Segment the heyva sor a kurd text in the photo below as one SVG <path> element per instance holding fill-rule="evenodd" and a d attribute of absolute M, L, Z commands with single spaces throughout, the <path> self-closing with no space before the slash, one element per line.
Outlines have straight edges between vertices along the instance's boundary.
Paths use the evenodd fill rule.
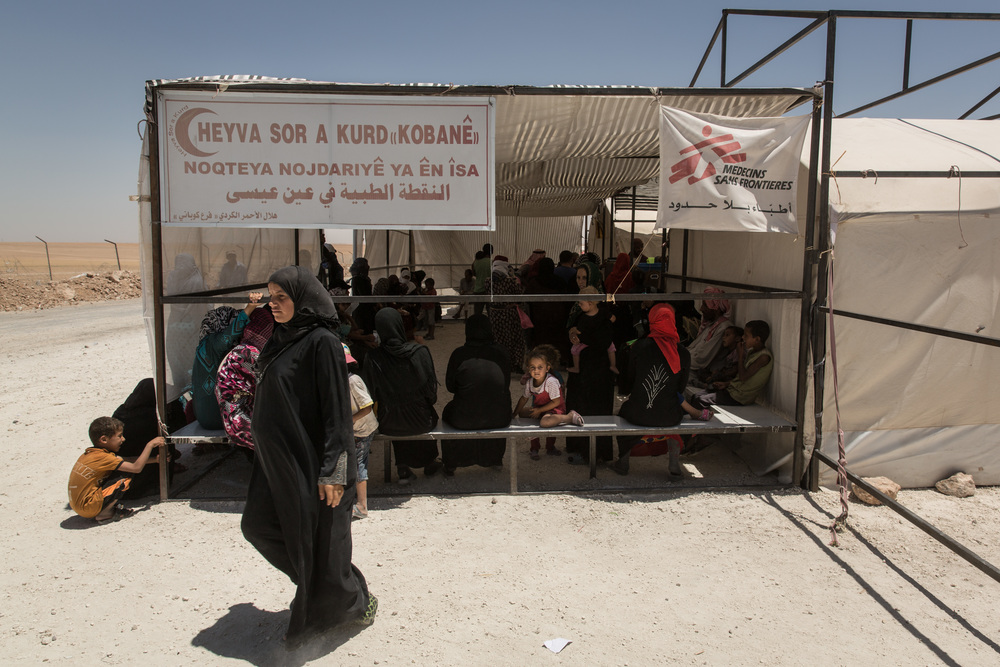
<path fill-rule="evenodd" d="M 330 126 L 321 123 L 313 129 L 303 123 L 270 123 L 264 136 L 257 123 L 201 122 L 195 122 L 194 138 L 200 143 L 264 143 L 265 139 L 272 144 L 327 144 L 332 143 L 354 145 L 370 144 L 417 145 L 475 145 L 479 143 L 480 137 L 469 121 L 458 124 L 399 124 L 394 127 L 378 124 L 338 124 Z"/>

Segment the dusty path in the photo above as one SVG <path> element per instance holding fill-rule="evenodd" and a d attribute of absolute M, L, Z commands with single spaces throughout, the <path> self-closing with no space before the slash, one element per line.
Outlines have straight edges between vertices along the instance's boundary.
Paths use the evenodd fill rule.
<path fill-rule="evenodd" d="M 838 549 L 827 547 L 827 526 L 837 506 L 835 494 L 760 489 L 735 494 L 680 490 L 669 494 L 430 497 L 374 500 L 371 518 L 354 525 L 355 560 L 381 601 L 378 622 L 364 631 L 339 633 L 300 654 L 285 653 L 279 642 L 293 588 L 240 538 L 238 503 L 184 501 L 150 505 L 126 521 L 95 527 L 66 509 L 66 478 L 84 443 L 90 418 L 111 412 L 150 367 L 138 301 L 24 313 L 1 313 L 0 424 L 6 425 L 0 498 L 5 537 L 0 543 L 0 634 L 5 664 L 105 664 L 406 665 L 894 664 L 994 665 L 1000 661 L 1000 622 L 995 611 L 997 584 L 885 509 L 852 505 L 851 531 Z M 929 491 L 903 491 L 902 501 L 993 562 L 1000 563 L 1000 492 L 985 488 L 961 501 Z M 573 641 L 560 655 L 552 655 L 541 643 L 557 636 Z"/>

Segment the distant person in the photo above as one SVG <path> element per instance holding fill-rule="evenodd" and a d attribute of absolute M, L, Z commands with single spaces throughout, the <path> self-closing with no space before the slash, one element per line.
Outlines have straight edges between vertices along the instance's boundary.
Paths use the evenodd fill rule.
<path fill-rule="evenodd" d="M 483 244 L 482 251 L 476 253 L 475 259 L 471 267 L 475 278 L 473 295 L 485 295 L 487 292 L 487 281 L 491 275 L 491 271 L 493 247 L 490 243 Z M 485 307 L 485 302 L 478 302 L 474 304 L 474 313 L 478 314 L 482 313 Z"/>
<path fill-rule="evenodd" d="M 254 369 L 260 353 L 270 338 L 274 327 L 274 319 L 267 305 L 252 312 L 240 338 L 240 342 L 225 356 L 218 369 L 215 392 L 224 428 L 232 443 L 250 451 L 254 449 L 252 437 L 252 420 L 257 377 Z"/>
<path fill-rule="evenodd" d="M 380 346 L 368 352 L 363 370 L 363 376 L 372 398 L 377 404 L 377 417 L 380 433 L 389 436 L 407 436 L 427 433 L 438 424 L 438 415 L 435 408 L 438 384 L 432 356 L 427 346 L 408 341 L 401 313 L 394 308 L 382 308 L 376 315 L 375 320 Z M 410 484 L 415 477 L 413 468 L 423 468 L 425 476 L 432 476 L 440 470 L 441 464 L 437 459 L 438 448 L 435 440 L 394 440 L 393 447 L 397 468 L 398 480 L 401 485 Z"/>
<path fill-rule="evenodd" d="M 737 344 L 737 377 L 730 381 L 720 381 L 713 383 L 714 393 L 711 391 L 696 395 L 692 401 L 696 408 L 714 404 L 726 406 L 752 405 L 770 380 L 773 368 L 773 355 L 765 345 L 770 333 L 770 326 L 762 320 L 753 320 L 745 323 L 743 338 Z"/>
<path fill-rule="evenodd" d="M 245 285 L 247 283 L 248 269 L 244 264 L 237 261 L 237 254 L 232 251 L 226 252 L 226 263 L 222 266 L 219 276 L 219 288 L 236 287 Z"/>
<path fill-rule="evenodd" d="M 358 363 L 351 353 L 350 349 L 345 343 L 343 347 L 348 371 L 348 378 L 351 395 L 351 410 L 358 469 L 357 501 L 353 509 L 352 519 L 363 519 L 368 517 L 367 495 L 368 463 L 373 436 L 379 427 L 374 412 L 374 404 L 367 387 L 359 374 L 360 368 Z"/>
<path fill-rule="evenodd" d="M 427 332 L 423 340 L 435 340 L 435 325 L 437 314 L 438 303 L 434 302 L 424 302 L 420 304 L 421 310 L 420 317 Z M 423 294 L 429 296 L 436 296 L 435 282 L 433 278 L 425 278 L 424 285 Z"/>
<path fill-rule="evenodd" d="M 508 349 L 512 366 L 508 371 L 520 373 L 524 362 L 525 344 L 517 303 L 508 302 L 498 303 L 491 304 L 488 316 L 497 342 Z M 493 262 L 493 271 L 486 284 L 486 288 L 489 293 L 497 295 L 522 295 L 522 289 L 511 269 L 505 256 L 496 255 Z"/>
<path fill-rule="evenodd" d="M 723 333 L 731 323 L 729 319 L 730 301 L 720 296 L 725 293 L 721 288 L 710 287 L 703 290 L 706 296 L 701 305 L 702 321 L 695 338 L 688 346 L 688 350 L 691 356 L 691 371 L 699 371 L 708 365 L 715 357 L 722 344 Z"/>
<path fill-rule="evenodd" d="M 128 461 L 117 455 L 124 441 L 123 433 L 124 423 L 111 417 L 99 417 L 92 422 L 89 428 L 89 435 L 92 445 L 79 457 L 70 475 L 68 489 L 70 507 L 81 517 L 94 519 L 101 523 L 131 516 L 134 512 L 119 502 L 131 483 L 131 473 L 139 473 L 149 463 L 155 463 L 157 459 L 149 460 L 152 450 L 166 445 L 163 437 L 155 437 L 147 443 L 141 454 L 132 461 Z"/>
<path fill-rule="evenodd" d="M 442 419 L 451 426 L 463 430 L 476 430 L 507 427 L 510 422 L 510 359 L 506 349 L 495 342 L 491 325 L 486 314 L 468 316 L 465 323 L 466 343 L 455 349 L 450 356 L 446 372 L 446 389 L 455 396 L 443 409 Z M 449 439 L 440 441 L 445 475 L 453 475 L 456 468 L 475 465 L 486 467 L 501 466 L 506 449 L 505 438 L 486 439 L 480 437 L 467 439 Z"/>
<path fill-rule="evenodd" d="M 631 261 L 631 265 L 634 265 L 647 262 L 650 258 L 644 254 L 645 243 L 641 238 L 635 237 L 632 241 L 632 247 L 628 256 Z"/>
<path fill-rule="evenodd" d="M 221 431 L 224 427 L 219 405 L 215 392 L 219 366 L 229 351 L 239 343 L 250 316 L 257 307 L 262 296 L 261 292 L 251 292 L 249 296 L 249 302 L 243 310 L 239 311 L 227 306 L 222 306 L 208 312 L 202 322 L 192 373 L 192 400 L 195 418 L 203 428 Z"/>
<path fill-rule="evenodd" d="M 466 269 L 464 278 L 459 282 L 459 295 L 469 295 L 473 293 L 475 285 L 475 278 L 472 269 Z M 468 307 L 468 302 L 460 302 L 451 318 L 458 319 L 464 314 L 468 317 L 467 309 Z"/>
<path fill-rule="evenodd" d="M 562 250 L 559 256 L 559 264 L 554 269 L 553 273 L 566 284 L 568 291 L 575 292 L 577 288 L 576 283 L 576 269 L 574 266 L 575 254 L 568 250 Z"/>
<path fill-rule="evenodd" d="M 565 392 L 560 381 L 552 372 L 559 362 L 558 350 L 549 345 L 538 345 L 527 354 L 527 369 L 530 377 L 524 386 L 523 394 L 513 412 L 514 416 L 539 419 L 541 427 L 548 428 L 566 424 L 584 426 L 584 419 L 577 411 L 567 410 Z M 530 438 L 529 453 L 531 460 L 540 460 L 540 438 Z M 556 456 L 563 453 L 555 447 L 555 437 L 549 436 L 546 440 L 546 454 Z"/>
<path fill-rule="evenodd" d="M 629 397 L 619 410 L 619 416 L 636 426 L 667 427 L 680 424 L 685 411 L 680 400 L 689 376 L 690 356 L 684 348 L 678 346 L 678 335 L 673 308 L 669 304 L 661 303 L 652 307 L 649 314 L 649 335 L 638 340 L 633 344 L 624 376 L 625 394 Z M 630 452 L 643 436 L 618 436 L 619 458 L 614 468 L 619 474 L 626 475 L 629 471 Z M 668 446 L 670 475 L 679 476 L 681 472 L 678 456 L 682 445 L 678 438 L 670 438 Z"/>

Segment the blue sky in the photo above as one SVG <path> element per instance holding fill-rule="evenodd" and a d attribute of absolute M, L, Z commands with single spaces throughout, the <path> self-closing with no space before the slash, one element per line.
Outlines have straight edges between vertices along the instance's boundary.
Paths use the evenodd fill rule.
<path fill-rule="evenodd" d="M 495 84 L 615 84 L 687 86 L 724 8 L 831 9 L 822 1 L 745 2 L 639 0 L 558 2 L 510 0 L 493 3 L 445 1 L 321 2 L 143 1 L 8 2 L 0 28 L 0 65 L 5 90 L 0 97 L 0 241 L 33 241 L 36 234 L 51 242 L 137 241 L 137 208 L 127 198 L 136 191 L 144 83 L 148 79 L 223 74 L 256 74 L 341 82 Z M 905 23 L 886 21 L 844 21 L 838 26 L 837 112 L 896 91 L 900 85 Z M 1000 23 L 916 23 L 910 83 L 921 81 L 993 52 L 1000 46 Z M 866 116 L 957 117 L 1000 84 L 999 61 L 967 73 L 943 85 L 867 112 Z M 730 28 L 730 75 L 752 62 L 807 24 L 805 20 L 734 18 Z M 822 30 L 742 84 L 761 86 L 810 86 L 824 74 Z M 999 12 L 996 1 L 868 0 L 842 9 L 917 11 Z M 718 48 L 698 84 L 718 85 Z M 1000 98 L 978 111 L 976 117 L 1000 113 Z"/>

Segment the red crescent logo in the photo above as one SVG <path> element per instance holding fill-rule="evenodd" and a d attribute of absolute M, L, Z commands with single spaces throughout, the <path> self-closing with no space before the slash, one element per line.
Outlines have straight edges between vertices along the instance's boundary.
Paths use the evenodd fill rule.
<path fill-rule="evenodd" d="M 189 126 L 195 117 L 204 113 L 210 113 L 215 115 L 215 112 L 205 108 L 193 108 L 183 113 L 177 120 L 175 124 L 175 131 L 174 136 L 181 149 L 190 154 L 197 157 L 208 157 L 215 154 L 218 151 L 206 152 L 201 150 L 194 146 L 189 133 Z"/>

